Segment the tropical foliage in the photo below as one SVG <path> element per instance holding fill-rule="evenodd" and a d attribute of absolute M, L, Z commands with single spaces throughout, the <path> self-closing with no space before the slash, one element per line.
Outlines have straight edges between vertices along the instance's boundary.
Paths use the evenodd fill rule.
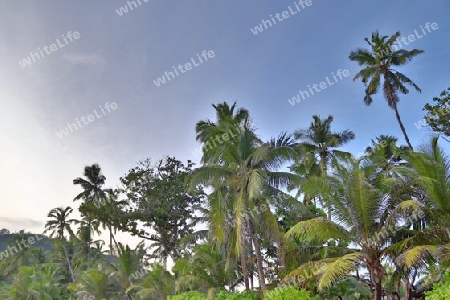
<path fill-rule="evenodd" d="M 427 112 L 425 119 L 426 121 L 434 132 L 441 134 L 442 137 L 448 141 L 450 137 L 450 87 L 446 90 L 442 91 L 439 97 L 433 97 L 433 105 L 429 104 L 430 103 L 425 104 L 424 108 Z"/>
<path fill-rule="evenodd" d="M 63 206 L 50 209 L 44 231 L 53 245 L 47 249 L 42 248 L 24 231 L 11 234 L 7 228 L 0 231 L 0 299 L 175 299 L 340 299 L 381 299 L 385 297 L 407 299 L 445 299 L 449 298 L 450 232 L 450 159 L 435 136 L 413 149 L 398 111 L 399 95 L 408 93 L 408 85 L 421 92 L 413 81 L 395 69 L 406 64 L 423 51 L 394 50 L 398 34 L 383 36 L 376 31 L 367 42 L 371 49 L 355 49 L 349 57 L 363 68 L 354 76 L 366 85 L 364 102 L 369 105 L 380 87 L 389 106 L 394 110 L 407 145 L 399 145 L 397 137 L 383 134 L 372 137 L 364 152 L 357 155 L 343 150 L 357 138 L 352 130 L 335 126 L 333 116 L 322 117 L 315 115 L 304 123 L 304 127 L 266 139 L 260 136 L 247 109 L 226 102 L 213 104 L 214 120 L 206 119 L 198 121 L 195 128 L 196 138 L 203 146 L 200 165 L 169 156 L 156 160 L 144 159 L 120 178 L 120 187 L 109 188 L 101 167 L 95 163 L 79 169 L 82 175 L 72 181 L 79 190 L 73 200 L 78 207 Z M 433 130 L 448 138 L 448 93 L 444 92 L 434 106 L 428 105 L 426 118 Z M 128 245 L 118 239 L 123 232 L 139 240 L 135 245 Z M 107 241 L 101 239 L 102 231 L 106 231 Z"/>

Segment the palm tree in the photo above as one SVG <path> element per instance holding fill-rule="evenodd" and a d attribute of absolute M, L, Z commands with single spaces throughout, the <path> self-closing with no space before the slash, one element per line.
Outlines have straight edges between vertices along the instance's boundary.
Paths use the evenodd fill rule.
<path fill-rule="evenodd" d="M 124 246 L 119 242 L 117 246 L 118 256 L 118 261 L 114 264 L 110 265 L 113 270 L 110 276 L 112 278 L 117 282 L 125 296 L 128 295 L 128 290 L 132 284 L 135 284 L 141 277 L 147 273 L 145 269 L 146 266 L 144 261 L 145 251 L 143 242 L 139 243 L 133 250 L 127 245 Z"/>
<path fill-rule="evenodd" d="M 227 249 L 225 245 L 214 245 L 210 243 L 196 245 L 194 249 L 192 256 L 178 259 L 173 269 L 177 277 L 176 284 L 176 291 L 178 292 L 190 290 L 200 290 L 204 292 L 218 288 L 222 288 L 226 286 L 232 286 L 232 283 L 237 280 L 235 271 L 237 267 L 236 261 L 230 261 L 227 256 Z"/>
<path fill-rule="evenodd" d="M 66 245 L 66 241 L 64 235 L 65 232 L 68 232 L 71 237 L 75 234 L 69 225 L 78 223 L 78 221 L 74 219 L 69 219 L 69 215 L 74 211 L 71 207 L 67 206 L 66 208 L 62 207 L 58 207 L 53 209 L 48 213 L 47 218 L 53 218 L 53 220 L 49 220 L 46 224 L 44 233 L 51 232 L 50 237 L 57 235 L 59 239 L 64 252 L 66 263 L 71 275 L 73 282 L 74 280 L 74 274 L 73 270 L 68 253 Z"/>
<path fill-rule="evenodd" d="M 416 200 L 411 202 L 409 208 L 416 214 L 422 210 L 426 212 L 424 213 L 426 225 L 422 222 L 420 230 L 413 235 L 408 236 L 390 247 L 399 255 L 397 262 L 404 264 L 407 268 L 422 267 L 427 264 L 426 258 L 436 257 L 444 267 L 450 265 L 450 202 L 447 200 L 450 199 L 450 159 L 438 145 L 438 137 L 434 137 L 429 144 L 419 148 L 420 152 L 412 152 L 407 156 L 407 160 L 412 169 L 398 168 L 399 172 L 412 177 L 415 183 L 425 191 L 425 205 Z"/>
<path fill-rule="evenodd" d="M 346 276 L 351 272 L 357 270 L 360 264 L 368 270 L 375 293 L 375 300 L 380 300 L 382 295 L 382 284 L 385 273 L 383 259 L 387 258 L 389 242 L 392 236 L 391 232 L 385 229 L 395 225 L 403 207 L 398 208 L 393 204 L 398 201 L 396 197 L 392 197 L 379 181 L 372 182 L 370 177 L 371 171 L 361 167 L 359 161 L 352 161 L 347 168 L 338 164 L 333 166 L 334 171 L 333 176 L 328 181 L 329 188 L 335 192 L 326 192 L 325 194 L 331 197 L 335 213 L 334 222 L 322 217 L 299 222 L 288 231 L 286 236 L 295 238 L 298 242 L 302 242 L 307 248 L 310 243 L 327 243 L 324 248 L 338 254 L 309 262 L 302 265 L 286 277 L 285 281 L 297 277 L 301 282 L 305 282 L 316 275 L 319 290 L 323 290 Z M 347 245 L 351 243 L 358 246 L 350 248 L 344 247 L 336 252 L 337 244 Z"/>
<path fill-rule="evenodd" d="M 400 176 L 395 171 L 396 168 L 400 166 L 406 166 L 405 158 L 410 149 L 408 146 L 397 146 L 397 137 L 391 136 L 381 135 L 372 140 L 372 145 L 365 149 L 365 155 L 361 157 L 363 165 L 370 166 L 376 166 L 373 176 L 376 178 L 380 179 Z"/>
<path fill-rule="evenodd" d="M 46 263 L 46 264 L 30 266 L 24 266 L 19 269 L 19 273 L 15 277 L 9 292 L 12 298 L 7 299 L 28 299 L 32 300 L 49 299 L 62 299 L 58 297 L 63 295 L 64 288 L 61 282 L 63 278 L 60 271 L 55 264 Z"/>
<path fill-rule="evenodd" d="M 361 66 L 365 67 L 354 76 L 354 81 L 360 78 L 362 82 L 366 85 L 364 101 L 369 106 L 372 102 L 372 95 L 377 93 L 382 81 L 384 95 L 389 107 L 395 111 L 396 117 L 409 148 L 413 148 L 411 144 L 405 128 L 402 122 L 398 111 L 399 93 L 408 95 L 409 91 L 405 84 L 412 86 L 416 91 L 421 92 L 420 89 L 410 78 L 392 68 L 402 66 L 409 62 L 416 56 L 424 52 L 423 50 L 414 49 L 410 51 L 402 49 L 398 50 L 393 48 L 398 47 L 396 41 L 400 35 L 400 31 L 391 36 L 381 36 L 377 30 L 372 35 L 371 40 L 365 37 L 365 40 L 371 48 L 370 50 L 358 48 L 350 53 L 349 59 L 356 62 Z"/>
<path fill-rule="evenodd" d="M 73 219 L 69 219 L 69 215 L 74 211 L 71 207 L 67 206 L 68 207 L 58 207 L 51 210 L 50 211 L 47 216 L 49 218 L 54 218 L 46 222 L 44 233 L 51 232 L 50 237 L 57 235 L 60 240 L 64 240 L 65 239 L 64 235 L 65 231 L 69 233 L 69 235 L 74 235 L 73 231 L 70 226 L 72 224 L 76 224 L 77 220 Z"/>
<path fill-rule="evenodd" d="M 326 177 L 329 168 L 332 161 L 336 159 L 345 159 L 350 157 L 350 153 L 337 150 L 337 149 L 355 138 L 354 132 L 347 130 L 340 132 L 335 132 L 331 131 L 331 124 L 333 121 L 333 116 L 329 116 L 325 119 L 321 120 L 319 115 L 313 115 L 313 121 L 307 129 L 294 131 L 294 136 L 299 142 L 300 153 L 302 154 L 302 159 L 301 164 L 308 176 Z M 328 217 L 331 221 L 331 208 L 328 204 Z M 292 166 L 291 170 L 299 170 L 299 164 Z"/>
<path fill-rule="evenodd" d="M 136 299 L 142 300 L 146 299 L 165 300 L 170 295 L 174 294 L 175 286 L 175 279 L 173 275 L 162 266 L 158 264 L 151 264 L 151 271 L 144 277 L 142 282 L 138 285 L 132 287 L 129 291 L 136 291 Z"/>
<path fill-rule="evenodd" d="M 101 167 L 97 164 L 93 164 L 93 165 L 85 167 L 84 171 L 84 175 L 86 179 L 79 177 L 73 180 L 73 185 L 78 185 L 82 187 L 83 191 L 77 195 L 74 199 L 74 201 L 80 200 L 84 200 L 79 209 L 80 213 L 85 217 L 89 223 L 87 227 L 90 231 L 91 227 L 90 224 L 93 220 L 95 218 L 101 217 L 102 213 L 102 209 L 97 207 L 99 203 L 104 203 L 108 190 L 104 190 L 103 186 L 105 183 L 106 178 L 101 172 Z"/>
<path fill-rule="evenodd" d="M 105 183 L 106 178 L 101 172 L 101 167 L 97 164 L 93 164 L 93 165 L 85 167 L 84 171 L 84 175 L 86 179 L 79 177 L 73 180 L 73 185 L 78 185 L 82 187 L 83 191 L 77 195 L 74 199 L 74 201 L 79 200 L 83 200 L 86 202 L 93 202 L 101 200 L 106 198 L 106 193 L 107 191 L 102 188 Z"/>
<path fill-rule="evenodd" d="M 77 296 L 85 297 L 92 297 L 92 296 L 96 299 L 111 299 L 112 293 L 109 288 L 110 283 L 110 279 L 107 270 L 103 269 L 90 269 L 83 272 L 77 276 L 77 281 L 68 285 L 70 290 L 77 292 Z"/>
<path fill-rule="evenodd" d="M 230 135 L 242 128 L 250 127 L 249 114 L 248 110 L 241 108 L 236 111 L 236 101 L 232 106 L 225 102 L 213 106 L 216 112 L 216 122 L 208 120 L 210 119 L 199 121 L 196 125 L 197 140 L 203 143 L 203 152 L 202 161 L 204 165 L 210 165 L 214 168 L 216 164 L 222 163 L 223 150 L 227 144 L 223 145 L 214 139 L 225 134 Z M 207 183 L 215 186 L 215 190 L 210 196 L 211 219 L 210 228 L 220 243 L 224 242 L 226 227 L 226 217 L 233 206 L 231 198 L 235 196 L 228 192 L 230 187 L 223 183 L 220 188 L 216 185 L 220 184 L 220 175 L 217 182 L 216 178 Z M 235 254 L 241 257 L 241 265 L 244 282 L 247 291 L 249 288 L 249 283 L 246 252 L 245 245 L 243 241 L 241 229 L 242 227 L 242 218 L 238 216 L 238 220 L 234 222 L 237 226 L 234 236 L 236 236 L 235 240 Z M 202 181 L 191 178 L 191 188 Z M 236 211 L 236 215 L 241 214 L 241 211 Z M 240 140 L 235 138 L 235 144 Z M 236 208 L 241 209 L 241 205 Z"/>
<path fill-rule="evenodd" d="M 211 230 L 222 243 L 226 229 L 231 227 L 226 225 L 227 216 L 232 215 L 231 235 L 234 242 L 234 253 L 241 257 L 241 265 L 245 287 L 249 289 L 247 261 L 247 250 L 245 236 L 249 235 L 255 249 L 256 261 L 261 291 L 265 291 L 265 281 L 261 251 L 258 239 L 260 232 L 255 231 L 257 223 L 265 223 L 265 233 L 270 235 L 275 240 L 280 241 L 278 224 L 270 210 L 265 210 L 255 215 L 250 213 L 260 206 L 270 207 L 263 192 L 273 186 L 283 186 L 297 178 L 294 174 L 276 171 L 283 163 L 296 156 L 291 137 L 287 135 L 282 135 L 276 140 L 264 143 L 257 137 L 250 123 L 248 111 L 241 109 L 234 113 L 235 103 L 230 107 L 227 103 L 212 106 L 216 109 L 217 119 L 216 123 L 206 120 L 197 123 L 197 139 L 203 143 L 204 154 L 202 158 L 204 165 L 191 175 L 191 189 L 200 184 L 206 185 L 214 188 L 215 194 L 210 198 L 211 216 Z M 207 147 L 214 141 L 219 140 L 225 134 L 229 134 L 229 139 L 214 147 Z"/>
<path fill-rule="evenodd" d="M 91 245 L 93 242 L 93 233 L 101 234 L 100 229 L 100 221 L 97 219 L 92 219 L 88 216 L 84 215 L 81 220 L 78 220 L 77 223 L 79 226 L 77 230 L 77 236 L 73 236 L 73 240 L 76 245 L 78 249 L 78 253 L 74 253 L 76 258 L 79 254 L 82 254 L 85 260 L 84 263 L 89 263 L 89 261 L 91 250 Z"/>

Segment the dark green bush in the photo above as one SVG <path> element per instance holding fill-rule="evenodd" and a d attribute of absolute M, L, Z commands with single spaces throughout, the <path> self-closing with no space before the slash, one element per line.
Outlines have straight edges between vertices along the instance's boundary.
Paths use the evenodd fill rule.
<path fill-rule="evenodd" d="M 190 291 L 178 295 L 170 296 L 169 295 L 168 300 L 207 300 L 207 298 L 203 293 L 196 291 Z"/>
<path fill-rule="evenodd" d="M 309 292 L 308 292 L 304 290 L 300 290 L 293 286 L 283 286 L 285 287 L 280 287 L 273 290 L 267 291 L 264 298 L 266 300 L 306 300 L 311 299 Z"/>
<path fill-rule="evenodd" d="M 447 273 L 439 283 L 433 285 L 433 290 L 431 291 L 426 292 L 426 299 L 429 300 L 435 300 L 450 299 L 450 273 Z"/>
<path fill-rule="evenodd" d="M 215 300 L 257 300 L 261 299 L 258 292 L 252 291 L 248 291 L 240 293 L 232 293 L 225 291 L 222 290 L 218 292 L 217 293 L 214 299 Z"/>

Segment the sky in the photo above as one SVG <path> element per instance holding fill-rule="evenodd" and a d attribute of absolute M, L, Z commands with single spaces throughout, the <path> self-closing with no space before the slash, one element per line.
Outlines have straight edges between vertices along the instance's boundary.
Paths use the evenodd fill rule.
<path fill-rule="evenodd" d="M 323 117 L 334 115 L 332 129 L 338 131 L 349 129 L 355 132 L 357 138 L 342 149 L 358 154 L 379 134 L 396 135 L 401 143 L 405 143 L 394 114 L 381 95 L 375 96 L 373 104 L 368 108 L 363 102 L 364 84 L 352 80 L 359 66 L 347 58 L 351 50 L 368 45 L 363 40 L 376 30 L 385 36 L 400 31 L 404 37 L 418 31 L 418 36 L 405 49 L 417 48 L 426 51 L 407 65 L 398 69 L 422 87 L 422 94 L 414 92 L 400 97 L 399 111 L 413 145 L 419 145 L 431 134 L 427 128 L 418 129 L 414 124 L 423 118 L 422 106 L 448 87 L 450 6 L 449 0 L 421 1 L 402 0 L 394 1 L 325 1 L 311 0 L 302 4 L 289 0 L 173 1 L 144 0 L 126 1 L 119 0 L 39 1 L 23 0 L 4 2 L 0 7 L 0 118 L 1 122 L 0 173 L 0 228 L 42 233 L 49 210 L 59 206 L 78 206 L 72 199 L 80 192 L 80 188 L 72 184 L 73 179 L 82 175 L 84 166 L 99 163 L 107 180 L 107 187 L 117 187 L 120 178 L 139 161 L 148 157 L 154 160 L 170 155 L 184 161 L 190 159 L 199 162 L 200 156 L 192 154 L 201 145 L 195 141 L 195 123 L 201 120 L 215 117 L 212 104 L 237 101 L 237 106 L 248 109 L 261 139 L 267 140 L 283 131 L 291 132 L 309 126 L 314 113 Z M 333 84 L 292 106 L 288 100 L 315 84 L 326 81 L 327 76 Z M 175 73 L 165 83 L 155 84 L 166 72 Z M 437 24 L 425 36 L 422 30 L 428 22 Z M 266 19 L 266 27 L 256 34 L 255 27 L 260 25 Z M 332 80 L 339 70 L 349 76 Z M 284 12 L 287 18 L 277 21 L 275 14 Z M 174 71 L 173 66 L 184 65 L 184 72 Z M 268 26 L 271 15 L 276 22 Z"/>

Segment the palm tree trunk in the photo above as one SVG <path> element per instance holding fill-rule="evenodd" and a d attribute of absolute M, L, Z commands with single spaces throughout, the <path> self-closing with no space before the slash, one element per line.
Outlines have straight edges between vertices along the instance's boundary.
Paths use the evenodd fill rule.
<path fill-rule="evenodd" d="M 373 257 L 368 261 L 367 265 L 370 275 L 372 283 L 374 287 L 375 292 L 373 300 L 382 300 L 382 282 L 384 275 L 384 269 L 378 257 Z"/>
<path fill-rule="evenodd" d="M 328 201 L 327 203 L 327 218 L 330 222 L 332 219 L 331 205 Z"/>
<path fill-rule="evenodd" d="M 397 105 L 396 104 L 394 108 L 396 116 L 396 117 L 401 129 L 407 143 L 410 149 L 412 150 L 413 148 L 411 144 L 408 136 L 406 132 L 406 130 L 401 120 L 397 107 Z"/>
<path fill-rule="evenodd" d="M 62 241 L 62 245 L 64 253 L 69 270 L 69 271 L 71 275 L 72 282 L 75 282 L 75 278 L 74 274 L 70 261 L 67 250 L 65 245 L 65 241 L 63 239 Z"/>
<path fill-rule="evenodd" d="M 266 289 L 265 278 L 264 271 L 262 263 L 262 259 L 261 250 L 256 232 L 254 227 L 251 221 L 249 221 L 249 227 L 251 235 L 255 249 L 257 268 L 258 276 L 259 280 L 259 284 L 261 292 L 264 293 Z"/>
<path fill-rule="evenodd" d="M 279 267 L 281 271 L 281 274 L 285 274 L 285 256 L 283 250 L 283 243 L 282 239 L 279 243 L 279 245 L 277 248 L 277 255 Z"/>
<path fill-rule="evenodd" d="M 246 252 L 244 231 L 243 229 L 241 233 L 242 248 L 240 256 L 242 273 L 246 290 L 249 290 L 249 276 L 247 262 Z"/>
<path fill-rule="evenodd" d="M 405 300 L 411 300 L 413 299 L 412 294 L 412 289 L 413 285 L 417 272 L 416 268 L 415 270 L 414 268 L 411 273 L 412 277 L 412 279 L 410 282 L 408 274 L 405 277 L 405 291 L 406 295 L 405 296 Z"/>
<path fill-rule="evenodd" d="M 321 152 L 320 154 L 321 162 L 320 160 L 321 170 L 321 176 L 327 177 L 327 170 L 326 157 L 327 153 L 325 152 Z M 331 210 L 332 210 L 331 206 L 330 199 L 327 199 L 326 203 L 327 209 L 327 217 L 330 222 L 332 218 L 332 214 Z"/>
<path fill-rule="evenodd" d="M 88 233 L 89 231 L 88 238 L 87 247 L 86 260 L 88 260 L 90 252 L 91 243 L 92 237 L 92 222 L 89 216 L 88 221 Z"/>
<path fill-rule="evenodd" d="M 118 234 L 117 233 L 117 228 L 114 228 L 114 233 L 112 236 L 112 240 L 113 238 L 114 245 L 116 248 L 116 249 L 120 248 L 118 246 L 118 244 L 114 236 L 114 234 Z"/>
<path fill-rule="evenodd" d="M 382 300 L 382 287 L 381 283 L 377 282 L 374 287 L 375 287 L 375 291 L 374 300 Z"/>
<path fill-rule="evenodd" d="M 112 228 L 110 224 L 108 224 L 108 227 L 110 235 L 109 234 L 110 242 L 110 255 L 114 254 L 113 253 L 112 240 L 113 239 Z"/>
<path fill-rule="evenodd" d="M 412 300 L 412 294 L 411 285 L 408 279 L 406 279 L 405 282 L 405 300 Z"/>
<path fill-rule="evenodd" d="M 245 286 L 245 290 L 249 290 L 249 278 L 248 274 L 247 261 L 246 256 L 244 252 L 244 250 L 241 254 L 241 265 L 243 276 L 243 278 Z"/>

